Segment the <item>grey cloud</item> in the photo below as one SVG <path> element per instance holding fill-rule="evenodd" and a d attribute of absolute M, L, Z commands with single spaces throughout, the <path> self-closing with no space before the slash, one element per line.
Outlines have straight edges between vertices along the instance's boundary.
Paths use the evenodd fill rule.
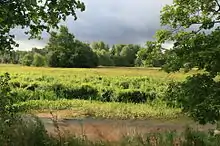
<path fill-rule="evenodd" d="M 94 41 L 98 39 L 106 40 L 106 42 L 111 44 L 116 43 L 137 43 L 144 42 L 147 40 L 152 40 L 152 36 L 153 36 L 156 30 L 160 28 L 159 17 L 161 8 L 166 4 L 170 4 L 172 0 L 161 0 L 153 1 L 139 0 L 137 1 L 131 0 L 107 1 L 102 1 L 98 0 L 94 2 L 94 1 L 85 0 L 85 4 L 87 5 L 87 11 L 79 14 L 79 20 L 74 23 L 72 30 L 79 38 L 84 40 L 85 36 L 88 40 Z M 68 22 L 70 25 L 71 21 Z M 80 27 L 82 29 L 77 29 Z"/>
<path fill-rule="evenodd" d="M 165 4 L 171 4 L 172 0 L 118 0 L 94 0 L 96 1 L 88 0 L 84 0 L 86 7 L 86 12 L 78 12 L 78 18 L 75 22 L 72 17 L 68 17 L 67 21 L 61 23 L 68 26 L 69 30 L 80 40 L 89 42 L 102 40 L 108 44 L 123 43 L 135 43 L 139 44 L 143 43 L 148 40 L 152 40 L 152 38 L 156 30 L 160 28 L 159 17 L 160 11 Z M 14 33 L 17 35 L 17 39 L 24 42 L 29 43 L 24 35 L 21 35 L 21 30 L 17 29 Z M 48 39 L 49 35 L 45 33 L 43 34 L 44 40 L 42 41 L 33 40 L 38 45 L 46 44 Z M 34 48 L 33 43 L 29 45 Z"/>

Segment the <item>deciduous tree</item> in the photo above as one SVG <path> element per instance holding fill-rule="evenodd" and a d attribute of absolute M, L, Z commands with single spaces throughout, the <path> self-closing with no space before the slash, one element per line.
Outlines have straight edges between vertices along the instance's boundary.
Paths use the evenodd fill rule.
<path fill-rule="evenodd" d="M 89 45 L 80 41 L 76 39 L 74 35 L 68 32 L 68 28 L 64 26 L 61 26 L 59 33 L 52 32 L 51 35 L 51 39 L 50 37 L 49 42 L 46 48 L 49 50 L 48 59 L 49 66 L 56 67 L 86 67 L 84 68 L 91 67 L 96 67 L 98 64 L 98 59 L 96 55 L 92 50 Z"/>
<path fill-rule="evenodd" d="M 67 16 L 72 15 L 75 19 L 77 18 L 76 14 L 76 10 L 84 11 L 85 7 L 84 3 L 78 0 L 1 0 L 0 5 L 0 50 L 10 49 L 18 45 L 14 40 L 14 35 L 10 34 L 10 31 L 14 28 L 19 27 L 23 28 L 21 29 L 27 28 L 26 34 L 30 34 L 30 38 L 38 38 L 43 30 L 49 32 L 51 28 L 58 28 L 58 24 L 61 20 L 65 20 Z"/>
<path fill-rule="evenodd" d="M 196 120 L 203 123 L 211 122 L 215 122 L 220 119 L 220 113 L 219 115 L 220 108 L 219 95 L 220 84 L 214 79 L 220 71 L 220 25 L 219 27 L 220 19 L 220 0 L 174 0 L 172 5 L 165 6 L 161 12 L 161 23 L 166 29 L 158 31 L 156 35 L 158 43 L 162 44 L 168 41 L 172 41 L 174 45 L 169 52 L 168 60 L 166 65 L 164 69 L 169 72 L 176 71 L 180 70 L 182 68 L 187 67 L 188 70 L 194 67 L 196 67 L 207 72 L 207 74 L 199 75 L 195 75 L 187 79 L 182 85 L 183 89 L 185 93 L 180 95 L 185 96 L 183 107 L 185 110 L 187 112 Z"/>

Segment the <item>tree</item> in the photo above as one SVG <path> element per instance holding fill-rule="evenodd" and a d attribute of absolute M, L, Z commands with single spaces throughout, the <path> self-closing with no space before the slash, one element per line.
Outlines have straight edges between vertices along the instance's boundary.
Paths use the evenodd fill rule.
<path fill-rule="evenodd" d="M 59 33 L 52 32 L 50 37 L 49 42 L 46 48 L 47 48 L 49 52 L 48 59 L 49 66 L 56 67 L 96 67 L 98 64 L 98 59 L 96 55 L 92 50 L 89 45 L 80 41 L 76 39 L 74 35 L 68 32 L 68 28 L 63 26 L 61 26 L 59 32 Z"/>
<path fill-rule="evenodd" d="M 125 46 L 124 46 L 121 51 L 120 54 L 121 58 L 122 57 L 124 61 L 124 66 L 130 66 L 130 67 L 135 65 L 136 55 L 140 48 L 140 46 L 138 45 L 129 44 Z"/>
<path fill-rule="evenodd" d="M 91 44 L 91 48 L 94 50 L 102 50 L 109 51 L 109 46 L 102 41 L 98 42 L 94 42 Z"/>
<path fill-rule="evenodd" d="M 194 67 L 196 67 L 201 70 L 205 70 L 207 74 L 200 75 L 196 75 L 192 77 L 188 78 L 186 82 L 190 82 L 191 84 L 184 83 L 189 86 L 187 87 L 185 92 L 189 95 L 190 94 L 192 96 L 187 96 L 185 100 L 188 101 L 183 106 L 186 110 L 194 119 L 199 121 L 203 123 L 210 122 L 216 122 L 219 118 L 220 102 L 218 102 L 219 94 L 219 82 L 213 80 L 217 75 L 220 71 L 220 28 L 218 24 L 220 23 L 220 0 L 175 0 L 172 5 L 165 6 L 161 12 L 161 24 L 170 29 L 166 29 L 158 31 L 156 35 L 158 44 L 161 44 L 171 40 L 174 44 L 173 48 L 169 51 L 169 55 L 168 60 L 164 68 L 166 71 L 171 72 L 177 71 L 185 67 L 189 70 Z M 199 97 L 202 93 L 199 91 L 205 91 L 209 94 L 208 90 L 214 92 L 208 96 L 203 96 Z M 214 88 L 211 89 L 208 87 L 211 82 Z M 195 87 L 203 89 L 201 90 L 190 90 L 195 88 Z M 199 81 L 203 83 L 196 82 L 194 81 Z M 195 101 L 191 103 L 190 101 Z"/>
<path fill-rule="evenodd" d="M 32 48 L 31 52 L 33 53 L 37 53 L 44 56 L 48 53 L 46 48 L 40 49 L 36 48 Z"/>
<path fill-rule="evenodd" d="M 120 56 L 120 52 L 121 52 L 124 46 L 127 46 L 124 44 L 115 44 L 117 45 L 113 45 L 111 51 L 111 55 L 118 56 Z"/>
<path fill-rule="evenodd" d="M 45 57 L 40 54 L 36 53 L 34 53 L 33 58 L 33 60 L 32 65 L 38 67 L 45 66 L 46 64 L 46 62 Z"/>
<path fill-rule="evenodd" d="M 147 62 L 148 53 L 146 48 L 141 48 L 137 53 L 136 55 L 137 57 L 135 61 L 135 65 L 138 66 L 147 66 L 146 60 Z"/>
<path fill-rule="evenodd" d="M 93 51 L 97 54 L 98 60 L 98 65 L 105 66 L 113 66 L 114 64 L 113 60 L 112 60 L 110 52 L 106 50 L 102 49 L 103 50 L 97 50 Z"/>
<path fill-rule="evenodd" d="M 33 54 L 29 53 L 25 54 L 27 55 L 24 55 L 21 61 L 22 65 L 29 66 L 31 66 L 33 61 Z"/>
<path fill-rule="evenodd" d="M 1 50 L 0 54 L 1 52 L 0 57 L 1 64 L 2 63 L 10 63 L 11 58 L 10 57 L 10 52 L 9 51 L 7 52 L 2 52 Z"/>
<path fill-rule="evenodd" d="M 65 20 L 67 16 L 72 15 L 77 20 L 76 11 L 78 9 L 84 12 L 85 8 L 85 4 L 77 0 L 22 0 L 24 1 L 16 0 L 2 0 L 0 6 L 0 41 L 1 47 L 0 45 L 0 50 L 9 50 L 13 48 L 14 46 L 18 46 L 14 40 L 15 36 L 10 34 L 10 30 L 18 26 L 22 28 L 28 28 L 27 34 L 30 34 L 30 38 L 39 38 L 40 35 L 43 30 L 45 30 L 49 32 L 51 28 L 58 28 L 58 24 L 61 20 Z"/>
<path fill-rule="evenodd" d="M 50 51 L 46 56 L 48 66 L 51 67 L 59 67 L 60 66 L 59 62 L 58 58 L 59 60 L 58 55 L 60 54 L 56 51 Z"/>
<path fill-rule="evenodd" d="M 136 54 L 140 48 L 140 46 L 139 45 L 127 44 L 116 44 L 118 45 L 113 45 L 113 46 L 110 52 L 113 60 L 114 60 L 115 67 L 116 66 L 134 66 L 136 57 Z"/>
<path fill-rule="evenodd" d="M 139 66 L 161 67 L 163 64 L 164 66 L 165 61 L 165 57 L 163 53 L 162 54 L 162 49 L 161 45 L 159 45 L 156 43 L 151 41 L 147 41 L 145 46 L 147 47 L 140 49 L 137 53 L 137 57 L 135 61 L 136 65 Z"/>

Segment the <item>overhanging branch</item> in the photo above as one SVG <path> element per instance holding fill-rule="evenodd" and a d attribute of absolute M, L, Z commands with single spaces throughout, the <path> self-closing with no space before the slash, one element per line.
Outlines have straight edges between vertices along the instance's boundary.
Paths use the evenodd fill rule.
<path fill-rule="evenodd" d="M 217 4 L 218 8 L 217 12 L 220 11 L 220 2 L 219 4 L 218 0 L 215 0 L 216 4 Z"/>

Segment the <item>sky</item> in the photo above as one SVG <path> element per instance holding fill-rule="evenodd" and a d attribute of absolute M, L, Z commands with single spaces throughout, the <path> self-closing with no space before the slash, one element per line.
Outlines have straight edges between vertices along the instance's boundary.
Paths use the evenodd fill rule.
<path fill-rule="evenodd" d="M 75 35 L 77 39 L 88 42 L 99 41 L 103 41 L 109 45 L 116 44 L 143 44 L 147 41 L 153 40 L 153 37 L 156 31 L 161 28 L 160 23 L 160 12 L 163 7 L 167 4 L 171 4 L 173 0 L 82 0 L 86 6 L 86 11 L 78 13 L 78 18 L 75 22 L 72 17 L 68 17 L 67 21 L 60 23 L 69 27 L 69 31 Z M 17 28 L 11 31 L 16 35 L 16 39 L 19 44 L 19 50 L 29 50 L 34 47 L 43 48 L 46 44 L 50 36 L 46 33 L 42 34 L 44 40 L 28 40 L 28 36 L 25 35 L 23 30 Z M 164 46 L 166 47 L 170 47 L 170 43 Z"/>

